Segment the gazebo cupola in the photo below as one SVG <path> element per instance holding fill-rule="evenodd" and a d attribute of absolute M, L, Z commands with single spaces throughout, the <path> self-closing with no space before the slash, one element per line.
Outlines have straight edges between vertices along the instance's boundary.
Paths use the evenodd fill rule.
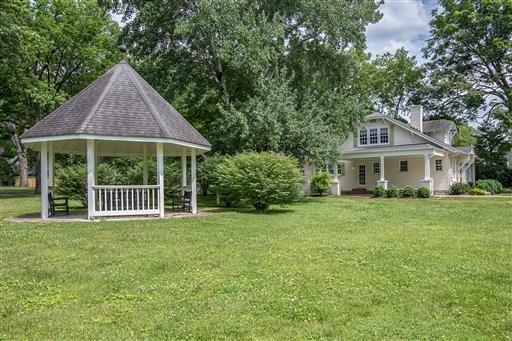
<path fill-rule="evenodd" d="M 191 171 L 190 188 L 192 195 L 192 213 L 197 213 L 196 174 L 196 156 L 210 150 L 211 144 L 190 124 L 131 67 L 123 60 L 22 135 L 22 142 L 32 149 L 41 152 L 41 215 L 43 219 L 48 218 L 48 188 L 54 186 L 53 162 L 55 153 L 87 155 L 88 219 L 101 216 L 138 215 L 154 215 L 164 216 L 164 156 L 180 156 L 182 163 L 182 186 L 187 186 L 187 157 L 190 157 Z M 143 183 L 136 186 L 99 186 L 95 184 L 96 161 L 98 156 L 123 156 L 144 158 Z M 147 184 L 147 159 L 148 155 L 156 155 L 157 165 L 157 184 Z"/>

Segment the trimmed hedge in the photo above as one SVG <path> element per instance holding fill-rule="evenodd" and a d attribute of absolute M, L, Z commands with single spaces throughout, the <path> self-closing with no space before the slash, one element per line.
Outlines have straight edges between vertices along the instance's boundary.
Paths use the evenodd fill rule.
<path fill-rule="evenodd" d="M 382 185 L 378 185 L 374 187 L 373 192 L 374 197 L 383 197 L 385 191 L 383 186 Z"/>
<path fill-rule="evenodd" d="M 431 195 L 429 188 L 423 186 L 419 188 L 418 187 L 417 194 L 418 198 L 429 198 Z"/>
<path fill-rule="evenodd" d="M 414 197 L 415 193 L 415 188 L 409 185 L 407 186 L 405 186 L 402 192 L 402 197 L 406 198 L 410 198 Z"/>
<path fill-rule="evenodd" d="M 465 183 L 455 183 L 450 186 L 450 194 L 453 195 L 461 195 L 469 193 L 471 187 L 469 184 Z"/>
<path fill-rule="evenodd" d="M 394 186 L 392 186 L 387 190 L 386 191 L 386 196 L 389 198 L 394 198 L 399 196 L 399 191 L 398 187 Z"/>

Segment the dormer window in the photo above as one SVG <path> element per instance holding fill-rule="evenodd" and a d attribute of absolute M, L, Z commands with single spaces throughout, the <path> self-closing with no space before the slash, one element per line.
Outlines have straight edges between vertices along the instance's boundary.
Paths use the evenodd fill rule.
<path fill-rule="evenodd" d="M 377 127 L 363 128 L 359 129 L 358 134 L 358 138 L 359 146 L 378 145 L 389 144 L 389 129 L 388 125 L 383 127 Z"/>

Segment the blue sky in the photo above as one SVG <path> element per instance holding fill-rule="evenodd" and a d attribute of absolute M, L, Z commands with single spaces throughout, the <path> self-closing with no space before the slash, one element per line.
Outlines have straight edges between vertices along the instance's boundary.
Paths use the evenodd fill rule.
<path fill-rule="evenodd" d="M 370 25 L 367 29 L 367 49 L 373 55 L 396 51 L 399 47 L 404 47 L 417 57 L 418 61 L 423 61 L 421 49 L 425 44 L 425 40 L 429 35 L 429 25 L 432 10 L 438 6 L 436 0 L 388 0 L 379 8 L 383 14 L 383 18 L 376 24 Z"/>

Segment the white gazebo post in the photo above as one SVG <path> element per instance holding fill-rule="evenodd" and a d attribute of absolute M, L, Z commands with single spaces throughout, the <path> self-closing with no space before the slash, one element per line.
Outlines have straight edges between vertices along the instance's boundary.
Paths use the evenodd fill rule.
<path fill-rule="evenodd" d="M 48 184 L 49 188 L 51 188 L 53 195 L 54 191 L 55 182 L 54 179 L 54 162 L 55 156 L 53 148 L 53 142 L 49 142 L 48 145 Z"/>
<path fill-rule="evenodd" d="M 433 192 L 433 181 L 430 174 L 430 161 L 431 155 L 427 153 L 428 154 L 424 154 L 424 178 L 425 179 L 421 180 L 422 185 L 428 188 L 429 188 L 431 195 Z"/>
<path fill-rule="evenodd" d="M 159 216 L 163 218 L 165 213 L 164 198 L 164 181 L 163 148 L 163 143 L 157 141 L 156 145 L 157 155 L 157 185 L 159 186 L 158 195 L 158 200 Z"/>
<path fill-rule="evenodd" d="M 187 155 L 186 150 L 184 147 L 182 151 L 181 162 L 182 179 L 181 182 L 181 193 L 183 196 L 185 189 L 185 188 L 187 185 Z"/>
<path fill-rule="evenodd" d="M 40 173 L 41 185 L 41 219 L 48 219 L 48 142 L 41 142 L 40 159 L 40 163 L 41 169 Z"/>
<path fill-rule="evenodd" d="M 192 210 L 192 214 L 197 214 L 197 190 L 196 169 L 196 153 L 195 149 L 191 149 L 191 192 Z"/>
<path fill-rule="evenodd" d="M 386 190 L 388 189 L 388 182 L 389 181 L 385 180 L 385 160 L 384 156 L 380 156 L 380 180 L 376 182 L 380 185 Z"/>
<path fill-rule="evenodd" d="M 143 185 L 148 185 L 148 175 L 147 156 L 147 145 L 148 144 L 144 143 L 142 149 L 143 147 Z"/>
<path fill-rule="evenodd" d="M 88 219 L 90 220 L 94 218 L 95 205 L 95 201 L 94 190 L 93 186 L 95 186 L 95 173 L 96 171 L 95 166 L 96 162 L 95 151 L 95 141 L 90 138 L 87 142 L 87 185 L 88 207 Z"/>

